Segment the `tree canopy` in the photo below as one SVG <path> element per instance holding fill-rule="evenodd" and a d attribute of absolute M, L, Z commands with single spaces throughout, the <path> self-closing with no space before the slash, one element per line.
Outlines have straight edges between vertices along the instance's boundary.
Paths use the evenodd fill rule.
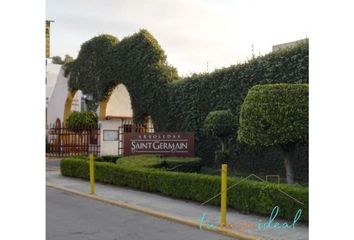
<path fill-rule="evenodd" d="M 251 88 L 248 93 L 241 108 L 240 119 L 240 126 L 238 132 L 238 140 L 251 145 L 272 146 L 279 146 L 283 153 L 284 164 L 286 172 L 287 183 L 291 184 L 294 183 L 293 164 L 293 155 L 297 143 L 308 143 L 308 84 L 267 84 L 265 85 L 257 85 Z"/>
<path fill-rule="evenodd" d="M 66 54 L 64 58 L 64 60 L 61 60 L 63 59 L 59 56 L 53 56 L 52 58 L 52 62 L 53 64 L 57 64 L 61 65 L 73 62 L 74 61 L 73 57 L 69 56 L 71 55 Z"/>
<path fill-rule="evenodd" d="M 78 132 L 97 128 L 98 124 L 98 117 L 97 117 L 96 113 L 89 111 L 83 112 L 79 112 L 73 111 L 70 115 L 66 121 L 66 127 L 72 131 Z"/>
<path fill-rule="evenodd" d="M 216 111 L 210 112 L 207 116 L 204 122 L 204 132 L 208 135 L 209 135 L 220 138 L 221 139 L 226 139 L 228 138 L 236 132 L 237 126 L 237 122 L 235 117 L 232 113 L 231 110 L 218 110 Z"/>
<path fill-rule="evenodd" d="M 285 145 L 291 143 L 308 143 L 308 84 L 267 84 L 265 85 L 256 85 L 249 90 L 247 95 L 241 108 L 240 119 L 240 126 L 238 132 L 238 139 L 242 142 L 252 145 L 262 145 L 266 146 L 279 145 Z"/>

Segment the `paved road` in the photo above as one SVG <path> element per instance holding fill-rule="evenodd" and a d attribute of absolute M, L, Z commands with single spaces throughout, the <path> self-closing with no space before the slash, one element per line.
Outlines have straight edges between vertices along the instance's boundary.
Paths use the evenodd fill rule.
<path fill-rule="evenodd" d="M 232 240 L 232 238 L 224 237 L 220 235 L 154 217 L 138 212 L 111 205 L 91 199 L 89 199 L 47 187 L 46 212 L 46 228 L 47 240 Z"/>

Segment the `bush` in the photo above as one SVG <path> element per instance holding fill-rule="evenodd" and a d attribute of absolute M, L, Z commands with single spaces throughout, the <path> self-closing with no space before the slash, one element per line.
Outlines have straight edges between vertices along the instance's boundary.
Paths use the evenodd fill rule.
<path fill-rule="evenodd" d="M 258 85 L 251 88 L 248 93 L 242 106 L 240 117 L 240 127 L 238 133 L 238 140 L 251 145 L 272 146 L 277 146 L 281 148 L 284 158 L 284 166 L 286 170 L 287 183 L 293 183 L 294 181 L 292 158 L 296 149 L 296 144 L 301 143 L 308 143 L 308 84 L 268 84 L 266 85 Z"/>
<path fill-rule="evenodd" d="M 252 145 L 274 146 L 275 145 L 285 145 L 290 142 L 297 143 L 308 143 L 308 84 L 267 84 L 265 85 L 256 85 L 250 89 L 243 103 L 240 116 L 240 127 L 238 133 L 238 139 L 242 142 Z"/>
<path fill-rule="evenodd" d="M 163 160 L 161 164 L 157 167 L 166 169 L 168 171 L 187 172 L 200 172 L 201 168 L 201 163 L 199 158 L 197 162 L 194 158 L 184 158 L 170 157 L 165 160 Z"/>
<path fill-rule="evenodd" d="M 151 192 L 158 192 L 172 197 L 202 202 L 206 201 L 220 192 L 220 177 L 194 173 L 169 172 L 163 169 L 157 169 L 163 161 L 169 162 L 168 158 L 159 158 L 152 156 L 136 156 L 132 157 L 125 157 L 118 159 L 117 164 L 100 162 L 95 162 L 95 173 L 96 181 L 121 186 L 125 186 Z M 239 210 L 246 213 L 255 213 L 265 215 L 269 215 L 274 206 L 280 206 L 279 216 L 292 220 L 297 210 L 301 208 L 303 212 L 301 218 L 302 221 L 308 221 L 308 188 L 303 187 L 296 185 L 289 186 L 284 184 L 276 185 L 276 184 L 245 180 L 234 188 L 228 192 L 228 206 Z M 70 158 L 61 160 L 60 167 L 62 175 L 72 177 L 77 177 L 85 179 L 89 178 L 88 171 L 89 173 L 88 161 L 74 158 Z M 295 198 L 303 202 L 306 205 L 301 205 L 278 191 L 278 188 Z M 240 178 L 228 177 L 228 185 L 230 186 L 240 181 Z M 209 204 L 218 205 L 221 203 L 219 197 L 212 200 Z M 181 162 L 186 161 L 194 161 L 191 159 L 180 159 Z"/>
<path fill-rule="evenodd" d="M 98 119 L 96 113 L 92 112 L 72 112 L 66 121 L 66 125 L 68 129 L 72 131 L 79 132 L 86 130 L 94 129 L 97 128 L 98 124 Z"/>
<path fill-rule="evenodd" d="M 228 138 L 235 133 L 237 127 L 237 122 L 234 116 L 230 110 L 221 110 L 217 111 L 214 111 L 209 113 L 206 118 L 204 122 L 204 132 L 208 135 L 213 136 L 219 138 L 223 140 Z"/>
<path fill-rule="evenodd" d="M 221 110 L 215 111 L 209 113 L 206 118 L 204 122 L 204 130 L 205 134 L 219 139 L 221 144 L 221 151 L 215 151 L 215 165 L 219 167 L 219 163 L 227 163 L 230 158 L 230 154 L 225 152 L 225 150 L 228 151 L 230 139 L 236 132 L 237 127 L 237 123 L 236 119 L 230 110 Z"/>
<path fill-rule="evenodd" d="M 117 159 L 118 161 L 119 156 L 102 156 L 100 157 L 96 157 L 95 160 L 97 162 L 107 162 L 116 163 Z"/>

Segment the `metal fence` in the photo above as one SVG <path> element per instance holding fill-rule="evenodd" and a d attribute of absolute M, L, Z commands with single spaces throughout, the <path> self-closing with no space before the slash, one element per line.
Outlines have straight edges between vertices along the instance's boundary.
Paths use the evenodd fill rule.
<path fill-rule="evenodd" d="M 91 153 L 97 156 L 100 154 L 100 128 L 77 132 L 71 131 L 63 126 L 55 124 L 47 126 L 46 137 L 46 152 L 47 156 L 60 157 L 72 156 L 83 155 L 88 155 Z"/>

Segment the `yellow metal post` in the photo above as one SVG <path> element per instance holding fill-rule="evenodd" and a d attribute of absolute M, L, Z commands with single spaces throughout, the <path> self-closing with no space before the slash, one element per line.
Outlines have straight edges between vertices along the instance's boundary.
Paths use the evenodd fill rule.
<path fill-rule="evenodd" d="M 227 164 L 222 164 L 221 175 L 221 227 L 227 226 L 226 225 L 226 219 L 227 201 Z"/>
<path fill-rule="evenodd" d="M 94 159 L 93 154 L 90 154 L 89 157 L 89 165 L 90 181 L 90 193 L 93 194 L 95 193 L 94 186 Z"/>

